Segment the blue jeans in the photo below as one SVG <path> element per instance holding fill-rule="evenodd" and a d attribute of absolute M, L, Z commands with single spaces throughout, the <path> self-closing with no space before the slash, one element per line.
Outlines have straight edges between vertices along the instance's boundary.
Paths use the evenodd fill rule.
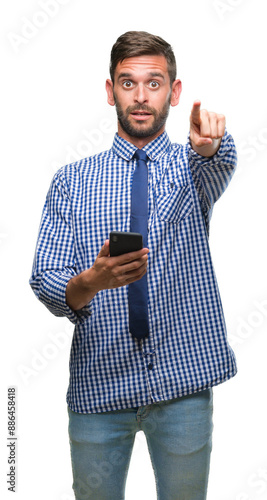
<path fill-rule="evenodd" d="M 69 431 L 73 476 L 73 484 L 76 500 L 123 500 L 127 475 L 136 432 L 142 429 L 145 435 L 155 475 L 158 500 L 206 500 L 211 448 L 212 425 L 212 388 L 198 393 L 164 402 L 156 403 L 141 407 L 95 414 L 79 414 L 68 409 L 69 415 Z"/>

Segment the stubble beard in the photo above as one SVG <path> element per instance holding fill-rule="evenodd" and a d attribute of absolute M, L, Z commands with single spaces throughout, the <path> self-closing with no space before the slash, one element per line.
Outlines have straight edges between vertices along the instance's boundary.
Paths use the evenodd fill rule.
<path fill-rule="evenodd" d="M 121 127 L 128 135 L 132 137 L 145 138 L 153 136 L 159 132 L 165 124 L 169 113 L 171 95 L 168 99 L 161 110 L 159 112 L 154 109 L 149 107 L 145 105 L 139 105 L 131 106 L 127 107 L 125 111 L 123 111 L 121 106 L 116 97 L 114 92 L 114 99 L 118 120 Z M 146 122 L 141 122 L 137 125 L 132 125 L 128 117 L 131 113 L 137 111 L 146 111 L 153 115 L 154 119 L 152 125 L 147 129 Z"/>

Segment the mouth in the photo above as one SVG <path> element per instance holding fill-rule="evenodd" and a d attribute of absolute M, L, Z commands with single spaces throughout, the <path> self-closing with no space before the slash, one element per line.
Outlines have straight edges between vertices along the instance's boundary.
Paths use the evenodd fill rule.
<path fill-rule="evenodd" d="M 152 115 L 152 114 L 145 111 L 135 111 L 129 114 L 136 120 L 139 121 L 144 121 L 149 119 Z"/>

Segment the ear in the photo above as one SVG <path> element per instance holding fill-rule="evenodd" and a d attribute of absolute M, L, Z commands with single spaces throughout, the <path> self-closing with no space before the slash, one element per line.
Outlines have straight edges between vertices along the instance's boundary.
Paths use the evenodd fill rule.
<path fill-rule="evenodd" d="M 115 102 L 113 92 L 113 84 L 111 80 L 109 79 L 106 80 L 106 86 L 105 84 L 107 95 L 107 102 L 112 106 L 116 105 L 115 104 Z"/>
<path fill-rule="evenodd" d="M 182 82 L 178 79 L 174 81 L 172 85 L 172 91 L 171 100 L 170 102 L 171 106 L 176 106 L 179 102 L 180 96 L 182 89 Z"/>

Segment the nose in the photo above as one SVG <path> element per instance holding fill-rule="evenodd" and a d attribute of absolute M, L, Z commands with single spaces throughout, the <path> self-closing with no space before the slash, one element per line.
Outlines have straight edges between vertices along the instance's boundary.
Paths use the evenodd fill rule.
<path fill-rule="evenodd" d="M 137 87 L 136 90 L 135 98 L 135 102 L 140 103 L 138 104 L 143 104 L 147 102 L 148 98 L 144 85 L 140 83 Z"/>

